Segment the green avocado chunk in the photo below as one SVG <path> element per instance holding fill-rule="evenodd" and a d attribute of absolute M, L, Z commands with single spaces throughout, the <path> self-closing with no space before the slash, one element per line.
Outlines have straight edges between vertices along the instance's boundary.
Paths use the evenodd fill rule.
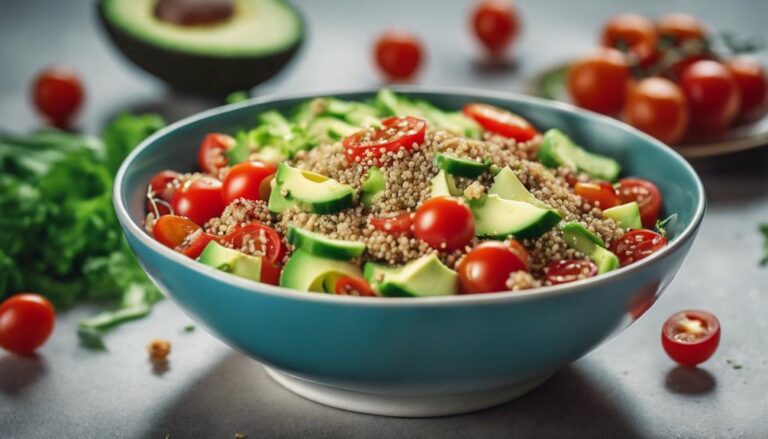
<path fill-rule="evenodd" d="M 482 200 L 472 201 L 470 205 L 475 219 L 475 235 L 483 238 L 500 239 L 505 239 L 510 236 L 523 239 L 538 237 L 552 228 L 561 220 L 560 214 L 553 209 L 539 207 L 527 202 L 503 199 L 498 194 L 489 194 Z"/>
<path fill-rule="evenodd" d="M 377 166 L 372 166 L 368 171 L 365 181 L 363 181 L 361 202 L 367 207 L 371 207 L 386 188 L 386 182 L 382 172 Z"/>
<path fill-rule="evenodd" d="M 461 194 L 456 185 L 453 177 L 447 174 L 444 170 L 440 170 L 436 176 L 431 179 L 431 198 L 434 198 L 444 196 L 458 196 Z"/>
<path fill-rule="evenodd" d="M 495 194 L 504 199 L 525 202 L 541 208 L 549 209 L 551 207 L 537 199 L 534 195 L 529 192 L 516 175 L 507 165 L 498 172 L 494 178 L 494 182 L 488 191 L 488 194 Z"/>
<path fill-rule="evenodd" d="M 604 241 L 598 236 L 590 231 L 582 224 L 578 222 L 569 222 L 561 225 L 560 229 L 563 233 L 563 237 L 568 246 L 584 254 L 598 266 L 598 273 L 605 273 L 619 268 L 620 264 L 617 256 L 610 251 L 604 248 Z"/>
<path fill-rule="evenodd" d="M 296 249 L 286 263 L 281 274 L 279 283 L 281 287 L 291 288 L 299 291 L 322 292 L 326 292 L 326 282 L 329 276 L 335 277 L 344 276 L 362 277 L 362 273 L 359 267 L 349 262 L 317 256 L 300 249 Z"/>
<path fill-rule="evenodd" d="M 453 295 L 458 293 L 458 280 L 457 273 L 444 265 L 435 254 L 428 254 L 399 267 L 390 267 L 370 262 L 365 264 L 365 278 L 374 289 L 382 296 L 397 297 L 421 297 Z"/>
<path fill-rule="evenodd" d="M 290 206 L 292 202 L 304 211 L 321 214 L 335 213 L 348 208 L 352 206 L 353 198 L 353 190 L 350 186 L 316 173 L 289 166 L 285 163 L 281 163 L 278 167 L 275 178 L 275 185 L 270 196 L 268 207 L 271 212 L 280 213 Z"/>
<path fill-rule="evenodd" d="M 256 281 L 260 281 L 261 269 L 261 258 L 245 254 L 239 251 L 222 246 L 215 241 L 211 241 L 205 248 L 198 258 L 199 262 L 217 269 L 237 276 Z"/>
<path fill-rule="evenodd" d="M 577 145 L 568 137 L 558 129 L 550 129 L 545 134 L 542 141 L 539 154 L 539 161 L 546 166 L 552 168 L 563 166 L 576 171 L 584 172 L 595 178 L 610 181 L 616 180 L 621 170 L 619 163 L 611 158 L 589 152 Z"/>
<path fill-rule="evenodd" d="M 638 203 L 634 201 L 632 202 L 610 208 L 603 211 L 603 215 L 616 221 L 621 228 L 626 229 L 642 229 L 641 215 Z"/>
<path fill-rule="evenodd" d="M 452 154 L 437 152 L 434 159 L 436 167 L 445 171 L 449 174 L 462 177 L 472 178 L 476 178 L 488 170 L 491 164 L 490 160 L 486 159 L 484 162 L 479 162 L 469 159 L 460 158 Z"/>
<path fill-rule="evenodd" d="M 348 260 L 362 255 L 366 247 L 364 243 L 357 241 L 348 241 L 328 238 L 321 234 L 302 229 L 292 225 L 288 228 L 287 240 L 296 248 L 316 256 L 325 257 L 333 259 Z"/>
<path fill-rule="evenodd" d="M 319 143 L 331 143 L 342 139 L 360 130 L 361 128 L 350 124 L 338 118 L 324 116 L 313 119 L 307 126 L 307 132 L 316 139 Z"/>

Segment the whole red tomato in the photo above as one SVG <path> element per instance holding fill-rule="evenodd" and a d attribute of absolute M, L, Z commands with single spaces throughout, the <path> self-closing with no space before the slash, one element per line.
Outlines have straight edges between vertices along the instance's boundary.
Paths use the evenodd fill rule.
<path fill-rule="evenodd" d="M 208 220 L 221 214 L 225 207 L 222 198 L 222 183 L 218 180 L 207 176 L 187 182 L 179 188 L 178 188 L 173 198 L 172 203 L 173 210 L 176 215 L 186 217 L 202 227 Z"/>
<path fill-rule="evenodd" d="M 424 241 L 432 247 L 439 250 L 448 252 L 462 248 L 470 243 L 474 235 L 474 218 L 470 209 L 462 200 L 449 197 L 436 197 L 428 200 L 416 209 L 413 219 L 413 232 L 415 237 Z"/>
<path fill-rule="evenodd" d="M 631 54 L 636 58 L 639 64 L 644 65 L 654 60 L 656 53 L 656 48 L 658 39 L 658 35 L 654 23 L 641 15 L 635 14 L 620 14 L 610 19 L 604 26 L 601 37 L 601 42 L 604 47 L 616 48 Z"/>
<path fill-rule="evenodd" d="M 224 177 L 222 190 L 223 202 L 227 205 L 240 198 L 251 200 L 263 200 L 262 195 L 265 191 L 262 184 L 269 184 L 269 177 L 275 174 L 277 168 L 273 165 L 258 161 L 247 161 L 233 166 Z"/>
<path fill-rule="evenodd" d="M 492 56 L 499 56 L 507 49 L 514 40 L 519 32 L 520 24 L 519 14 L 510 0 L 485 0 L 478 3 L 472 14 L 472 25 L 475 35 L 482 44 Z"/>
<path fill-rule="evenodd" d="M 421 44 L 415 35 L 407 31 L 400 29 L 391 29 L 386 31 L 377 39 L 374 49 L 374 58 L 377 65 L 386 79 L 394 81 L 402 81 L 411 79 L 418 69 L 422 61 L 423 55 L 423 50 Z"/>
<path fill-rule="evenodd" d="M 650 77 L 641 80 L 630 87 L 627 99 L 624 108 L 624 119 L 633 126 L 668 144 L 672 144 L 681 140 L 687 131 L 689 118 L 687 102 L 680 87 L 668 79 L 657 77 Z"/>
<path fill-rule="evenodd" d="M 630 78 L 629 68 L 623 55 L 617 49 L 599 48 L 575 63 L 570 67 L 567 80 L 568 88 L 572 99 L 576 105 L 594 111 L 611 115 L 618 113 L 622 108 L 625 98 L 627 85 Z"/>
<path fill-rule="evenodd" d="M 711 60 L 701 60 L 692 64 L 685 69 L 681 78 L 680 84 L 689 106 L 691 127 L 694 133 L 712 133 L 724 130 L 731 124 L 739 113 L 740 105 L 739 87 L 737 81 L 731 71 L 722 64 Z"/>
<path fill-rule="evenodd" d="M 34 102 L 39 112 L 45 116 L 53 125 L 64 128 L 70 124 L 74 116 L 81 106 L 84 99 L 84 89 L 78 75 L 70 66 L 54 66 L 45 69 L 38 74 L 34 81 L 32 92 Z"/>
<path fill-rule="evenodd" d="M 0 305 L 0 347 L 18 354 L 31 354 L 45 343 L 53 331 L 55 324 L 55 312 L 51 303 L 39 294 L 24 293 L 15 295 L 9 298 Z"/>
<path fill-rule="evenodd" d="M 768 109 L 768 101 L 765 99 L 768 94 L 768 87 L 766 83 L 766 77 L 764 69 L 761 64 L 752 59 L 744 57 L 738 57 L 727 62 L 726 65 L 736 80 L 738 88 L 741 104 L 737 118 L 743 121 L 754 121 L 763 117 Z"/>
<path fill-rule="evenodd" d="M 476 246 L 462 258 L 457 269 L 462 294 L 473 294 L 497 292 L 509 290 L 506 285 L 512 273 L 519 271 L 529 271 L 529 257 L 527 251 L 516 241 L 510 241 L 515 244 L 496 241 L 488 241 Z"/>

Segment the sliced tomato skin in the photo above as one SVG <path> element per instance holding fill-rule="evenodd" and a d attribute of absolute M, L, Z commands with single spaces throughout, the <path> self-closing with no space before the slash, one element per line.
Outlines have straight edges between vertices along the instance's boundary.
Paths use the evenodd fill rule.
<path fill-rule="evenodd" d="M 412 235 L 413 219 L 413 214 L 407 212 L 391 217 L 374 217 L 369 220 L 370 224 L 377 230 L 394 235 L 403 234 Z"/>
<path fill-rule="evenodd" d="M 592 262 L 588 260 L 579 260 L 575 259 L 569 260 L 564 259 L 552 262 L 545 270 L 546 279 L 553 285 L 557 285 L 572 282 L 579 280 L 583 277 L 593 277 L 597 275 L 598 267 Z"/>
<path fill-rule="evenodd" d="M 647 180 L 636 178 L 626 178 L 620 180 L 617 192 L 618 197 L 621 204 L 629 203 L 634 201 L 638 203 L 641 215 L 642 226 L 649 229 L 654 227 L 659 216 L 660 211 L 663 199 L 660 191 L 655 184 Z"/>
<path fill-rule="evenodd" d="M 235 249 L 241 248 L 245 237 L 250 236 L 256 238 L 263 232 L 266 238 L 266 242 L 263 249 L 264 258 L 275 265 L 281 265 L 282 260 L 286 253 L 286 249 L 281 236 L 277 231 L 265 224 L 256 221 L 252 221 L 244 226 L 240 226 L 220 239 L 221 242 L 230 246 Z"/>
<path fill-rule="evenodd" d="M 383 161 L 383 156 L 388 153 L 394 153 L 401 149 L 410 150 L 414 144 L 420 144 L 424 142 L 427 124 L 423 119 L 407 116 L 405 117 L 391 117 L 381 121 L 382 127 L 373 127 L 364 129 L 343 139 L 343 144 L 347 158 L 352 163 L 361 161 L 369 157 L 379 162 Z M 394 133 L 389 131 L 394 129 Z"/>
<path fill-rule="evenodd" d="M 336 282 L 334 289 L 334 293 L 337 295 L 345 295 L 365 297 L 376 297 L 376 295 L 371 287 L 366 280 L 358 277 L 348 276 L 341 276 Z"/>
<path fill-rule="evenodd" d="M 663 348 L 670 358 L 685 367 L 694 367 L 712 357 L 719 345 L 721 335 L 720 322 L 713 314 L 705 311 L 689 310 L 676 313 L 665 322 L 661 332 L 661 340 Z M 681 331 L 678 324 L 683 319 L 699 321 L 704 328 L 705 333 L 699 336 L 687 337 L 680 337 Z"/>
<path fill-rule="evenodd" d="M 533 138 L 538 132 L 534 126 L 528 121 L 522 117 L 508 111 L 491 105 L 479 103 L 473 103 L 465 105 L 463 111 L 466 115 L 474 120 L 486 130 L 515 140 L 520 142 L 524 142 Z"/>
<path fill-rule="evenodd" d="M 208 174 L 216 175 L 220 169 L 226 167 L 228 163 L 228 159 L 226 155 L 227 150 L 234 146 L 237 141 L 231 136 L 220 133 L 208 133 L 200 145 L 198 156 L 198 161 L 201 171 Z"/>
<path fill-rule="evenodd" d="M 279 284 L 279 280 L 282 270 L 280 266 L 268 260 L 262 259 L 262 265 L 260 282 L 276 286 L 280 285 Z"/>
<path fill-rule="evenodd" d="M 603 210 L 619 205 L 619 199 L 613 187 L 609 182 L 603 181 L 595 181 L 593 182 L 577 182 L 574 187 L 574 192 L 589 203 L 594 206 L 598 207 Z"/>
<path fill-rule="evenodd" d="M 182 246 L 187 237 L 201 228 L 199 225 L 186 218 L 174 215 L 164 215 L 157 219 L 153 227 L 153 237 L 162 244 L 172 249 Z"/>
<path fill-rule="evenodd" d="M 612 243 L 611 250 L 618 257 L 622 267 L 629 265 L 643 259 L 660 250 L 667 244 L 667 240 L 664 236 L 649 230 L 631 230 Z"/>

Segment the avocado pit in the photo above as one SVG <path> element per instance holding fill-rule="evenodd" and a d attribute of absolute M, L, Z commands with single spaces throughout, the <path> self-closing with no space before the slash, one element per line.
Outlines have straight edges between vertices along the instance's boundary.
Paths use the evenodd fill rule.
<path fill-rule="evenodd" d="M 162 21 L 182 26 L 196 26 L 217 24 L 228 20 L 234 15 L 235 7 L 235 0 L 158 0 L 155 5 L 154 12 L 155 17 Z"/>

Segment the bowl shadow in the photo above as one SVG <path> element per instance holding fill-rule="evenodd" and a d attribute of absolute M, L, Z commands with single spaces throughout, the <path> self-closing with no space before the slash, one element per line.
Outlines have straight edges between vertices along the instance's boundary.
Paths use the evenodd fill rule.
<path fill-rule="evenodd" d="M 328 407 L 304 399 L 284 389 L 270 379 L 259 364 L 240 354 L 232 353 L 225 357 L 176 399 L 176 403 L 158 416 L 148 428 L 144 437 L 221 437 L 241 432 L 251 437 L 317 437 L 340 438 L 367 437 L 419 438 L 448 437 L 519 437 L 556 438 L 576 436 L 633 438 L 642 436 L 634 428 L 627 412 L 621 405 L 622 396 L 616 394 L 610 376 L 590 370 L 586 360 L 560 371 L 547 382 L 527 395 L 498 407 L 459 416 L 428 418 L 389 418 L 349 412 Z"/>

